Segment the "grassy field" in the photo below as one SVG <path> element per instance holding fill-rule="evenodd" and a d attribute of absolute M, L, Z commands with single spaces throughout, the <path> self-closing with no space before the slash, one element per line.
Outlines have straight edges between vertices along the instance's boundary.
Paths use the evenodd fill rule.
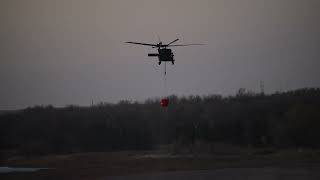
<path fill-rule="evenodd" d="M 274 152 L 258 150 L 236 154 L 186 154 L 182 155 L 153 151 L 133 151 L 111 152 L 101 152 L 81 153 L 61 155 L 53 155 L 29 158 L 23 157 L 12 157 L 4 161 L 1 166 L 20 167 L 34 167 L 53 168 L 32 173 L 22 173 L 0 174 L 0 179 L 89 179 L 93 179 L 107 176 L 162 172 L 166 171 L 205 170 L 222 168 L 269 167 L 320 167 L 320 154 L 318 151 L 304 150 L 286 150 Z"/>

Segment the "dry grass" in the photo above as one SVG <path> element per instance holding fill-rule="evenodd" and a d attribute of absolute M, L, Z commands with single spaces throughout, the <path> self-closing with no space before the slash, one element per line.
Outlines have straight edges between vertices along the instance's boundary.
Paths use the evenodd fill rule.
<path fill-rule="evenodd" d="M 158 151 L 133 151 L 111 152 L 99 152 L 44 156 L 31 158 L 17 157 L 9 159 L 4 162 L 5 166 L 30 167 L 37 167 L 54 168 L 49 170 L 45 170 L 33 173 L 19 173 L 0 175 L 0 179 L 93 179 L 106 176 L 115 175 L 123 175 L 141 173 L 149 173 L 165 171 L 190 170 L 200 170 L 231 167 L 236 168 L 236 167 L 291 166 L 318 166 L 320 161 L 320 153 L 308 150 L 301 151 L 291 150 L 266 154 L 256 152 L 264 152 L 260 150 L 251 151 L 257 153 L 245 154 L 218 154 L 214 155 L 204 154 L 195 154 L 173 155 L 163 150 Z"/>

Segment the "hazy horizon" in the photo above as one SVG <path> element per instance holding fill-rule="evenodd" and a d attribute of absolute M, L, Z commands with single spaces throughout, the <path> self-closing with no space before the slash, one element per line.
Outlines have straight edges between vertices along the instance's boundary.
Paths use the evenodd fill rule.
<path fill-rule="evenodd" d="M 213 94 L 230 95 L 235 94 L 240 87 L 256 92 L 260 92 L 260 81 L 264 82 L 265 93 L 309 87 L 319 87 L 320 83 L 320 11 L 320 1 L 316 0 L 271 0 L 267 1 L 261 0 L 137 0 L 130 1 L 120 0 L 91 0 L 59 0 L 55 1 L 45 0 L 2 0 L 0 4 L 0 46 L 1 50 L 0 55 L 0 110 L 19 109 L 34 105 L 51 104 L 55 106 L 76 105 L 89 105 L 93 102 L 117 102 L 121 100 L 143 101 L 148 98 L 163 96 L 167 94 L 186 95 L 202 95 Z M 168 62 L 167 90 L 163 87 L 163 66 L 158 66 L 156 58 L 147 57 L 147 54 L 157 52 L 151 48 L 123 43 L 129 41 L 156 43 L 159 36 L 165 44 L 179 37 L 179 43 L 205 43 L 205 46 L 183 47 L 173 48 L 176 63 L 173 67 Z"/>

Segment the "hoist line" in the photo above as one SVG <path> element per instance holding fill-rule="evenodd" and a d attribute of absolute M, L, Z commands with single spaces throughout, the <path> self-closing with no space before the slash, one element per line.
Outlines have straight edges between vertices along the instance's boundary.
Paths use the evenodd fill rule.
<path fill-rule="evenodd" d="M 166 80 L 167 70 L 166 62 L 164 62 L 164 96 L 163 98 L 167 100 L 168 96 L 167 84 Z M 166 126 L 166 131 L 168 130 L 170 125 L 169 120 L 169 109 L 170 108 L 166 107 L 164 109 L 164 123 L 165 121 L 167 128 Z M 167 139 L 167 143 L 170 143 L 170 140 L 168 135 Z"/>
<path fill-rule="evenodd" d="M 167 97 L 167 83 L 166 80 L 167 82 L 166 78 L 167 72 L 166 66 L 166 62 L 164 62 L 164 97 Z"/>

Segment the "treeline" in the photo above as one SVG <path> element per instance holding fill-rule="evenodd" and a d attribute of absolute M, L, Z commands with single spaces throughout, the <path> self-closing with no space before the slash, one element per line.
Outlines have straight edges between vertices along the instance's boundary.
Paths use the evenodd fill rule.
<path fill-rule="evenodd" d="M 162 108 L 159 104 L 159 99 L 150 99 L 142 103 L 123 101 L 116 104 L 102 103 L 89 107 L 68 106 L 63 108 L 57 108 L 50 106 L 38 106 L 0 115 L 0 150 L 15 150 L 19 153 L 26 154 L 38 154 L 95 151 L 102 151 L 151 149 L 161 144 L 172 144 L 191 145 L 198 141 L 210 143 L 221 142 L 243 145 L 285 148 L 290 147 L 305 147 L 316 148 L 320 146 L 320 89 L 310 88 L 268 95 L 252 93 L 241 88 L 235 96 L 223 97 L 219 95 L 181 97 L 169 96 L 170 104 L 168 108 Z"/>

